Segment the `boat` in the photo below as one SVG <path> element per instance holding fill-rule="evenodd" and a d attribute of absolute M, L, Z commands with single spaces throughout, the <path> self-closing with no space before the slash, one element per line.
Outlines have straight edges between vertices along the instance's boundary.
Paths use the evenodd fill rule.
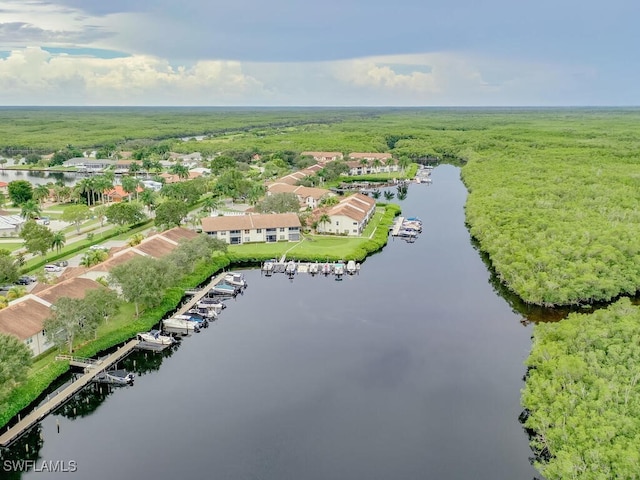
<path fill-rule="evenodd" d="M 215 310 L 215 309 L 210 308 L 202 307 L 195 306 L 197 307 L 192 308 L 187 311 L 188 314 L 194 314 L 199 315 L 207 319 L 216 319 L 218 314 Z"/>
<path fill-rule="evenodd" d="M 347 273 L 351 275 L 355 274 L 357 269 L 356 264 L 354 260 L 350 260 L 347 262 L 346 269 Z"/>
<path fill-rule="evenodd" d="M 184 331 L 189 332 L 200 332 L 200 327 L 198 323 L 187 320 L 175 318 L 169 318 L 163 320 L 163 328 L 168 329 Z"/>
<path fill-rule="evenodd" d="M 226 296 L 234 296 L 238 293 L 236 287 L 225 282 L 221 282 L 211 288 L 210 293 Z"/>
<path fill-rule="evenodd" d="M 411 229 L 415 230 L 419 233 L 423 232 L 422 231 L 422 224 L 414 221 L 404 221 L 402 224 L 402 228 L 407 229 Z"/>
<path fill-rule="evenodd" d="M 326 275 L 325 276 L 330 274 L 332 270 L 331 266 L 329 263 L 325 263 L 322 267 L 322 274 Z"/>
<path fill-rule="evenodd" d="M 415 229 L 407 228 L 403 229 L 402 229 L 398 232 L 398 236 L 403 237 L 417 237 L 418 233 Z"/>
<path fill-rule="evenodd" d="M 202 309 L 213 310 L 216 314 L 220 314 L 227 306 L 221 302 L 217 299 L 211 298 L 203 298 L 196 303 L 196 307 Z"/>
<path fill-rule="evenodd" d="M 180 320 L 184 320 L 188 321 L 193 322 L 199 326 L 200 328 L 204 328 L 208 327 L 208 320 L 204 316 L 194 313 L 189 313 L 187 314 L 182 314 L 174 315 L 173 318 Z"/>
<path fill-rule="evenodd" d="M 97 382 L 117 385 L 130 385 L 134 382 L 135 375 L 125 370 L 110 370 L 108 371 L 100 371 L 93 380 Z"/>
<path fill-rule="evenodd" d="M 156 345 L 170 345 L 174 343 L 175 339 L 170 336 L 162 335 L 159 330 L 150 330 L 152 331 L 137 334 L 137 337 L 140 341 Z"/>
<path fill-rule="evenodd" d="M 340 262 L 339 262 L 334 265 L 334 274 L 337 276 L 341 276 L 343 275 L 345 271 L 345 267 L 344 263 Z"/>
<path fill-rule="evenodd" d="M 241 288 L 247 288 L 247 283 L 245 279 L 243 274 L 239 273 L 229 273 L 225 275 L 223 280 L 230 285 L 237 286 Z"/>
<path fill-rule="evenodd" d="M 407 222 L 416 222 L 420 224 L 422 224 L 422 221 L 417 217 L 408 217 L 404 219 Z"/>
<path fill-rule="evenodd" d="M 313 275 L 317 274 L 319 271 L 319 265 L 316 261 L 316 263 L 311 263 L 309 266 L 309 273 Z"/>
<path fill-rule="evenodd" d="M 277 260 L 275 259 L 269 259 L 263 263 L 262 270 L 267 273 L 271 273 L 274 271 Z"/>
<path fill-rule="evenodd" d="M 296 273 L 297 267 L 297 266 L 294 260 L 290 260 L 286 265 L 285 269 L 285 273 L 292 275 Z"/>

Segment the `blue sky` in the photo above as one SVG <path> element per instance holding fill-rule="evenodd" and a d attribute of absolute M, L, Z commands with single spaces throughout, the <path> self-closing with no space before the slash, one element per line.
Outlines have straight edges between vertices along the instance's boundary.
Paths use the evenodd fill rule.
<path fill-rule="evenodd" d="M 0 2 L 0 105 L 322 105 L 474 106 L 640 105 L 639 29 L 635 25 L 640 13 L 640 2 L 621 0 L 602 2 L 576 0 L 523 2 L 500 0 L 353 0 L 310 2 L 287 0 L 235 0 L 231 2 L 196 0 L 13 0 Z"/>

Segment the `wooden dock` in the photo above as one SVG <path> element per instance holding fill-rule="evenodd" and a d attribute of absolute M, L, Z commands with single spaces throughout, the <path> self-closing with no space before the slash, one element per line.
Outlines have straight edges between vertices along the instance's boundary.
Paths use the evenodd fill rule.
<path fill-rule="evenodd" d="M 0 437 L 0 446 L 5 447 L 9 445 L 35 424 L 43 419 L 45 416 L 53 411 L 91 382 L 98 374 L 117 362 L 135 349 L 139 342 L 136 338 L 130 341 L 111 354 L 97 362 L 90 365 L 84 365 L 85 373 L 66 387 L 47 400 L 41 405 L 4 432 Z"/>
<path fill-rule="evenodd" d="M 402 225 L 404 221 L 404 217 L 400 216 L 395 221 L 392 227 L 391 235 L 394 236 L 398 236 L 399 233 L 402 227 Z"/>

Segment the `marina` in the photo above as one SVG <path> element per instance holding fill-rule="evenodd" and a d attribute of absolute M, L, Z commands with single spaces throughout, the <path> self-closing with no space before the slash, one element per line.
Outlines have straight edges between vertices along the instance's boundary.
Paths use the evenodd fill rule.
<path fill-rule="evenodd" d="M 266 276 L 270 276 L 275 273 L 284 273 L 291 278 L 297 274 L 310 274 L 311 276 L 320 275 L 326 276 L 333 275 L 340 277 L 346 273 L 350 275 L 360 274 L 361 264 L 352 260 L 346 262 L 342 260 L 334 262 L 307 262 L 291 260 L 287 261 L 285 255 L 280 260 L 272 259 L 265 261 L 261 266 L 261 272 Z"/>
<path fill-rule="evenodd" d="M 52 396 L 48 396 L 44 402 L 22 418 L 18 414 L 18 421 L 13 425 L 7 427 L 5 432 L 0 435 L 0 447 L 7 447 L 37 423 L 53 412 L 88 385 L 93 382 L 121 385 L 133 383 L 133 375 L 127 372 L 110 368 L 116 364 L 136 349 L 155 351 L 162 350 L 171 346 L 174 342 L 157 330 L 151 330 L 150 332 L 137 334 L 134 338 L 103 358 L 87 358 L 64 354 L 58 355 L 55 360 L 68 361 L 70 366 L 82 369 L 84 373 Z M 181 322 L 182 329 L 178 327 L 176 331 L 168 330 L 173 333 L 187 333 L 194 328 L 187 325 L 191 323 L 197 327 L 198 322 L 190 322 L 183 318 L 194 317 L 194 314 L 187 314 L 188 310 L 194 308 L 200 301 L 209 296 L 210 291 L 224 279 L 228 272 L 223 272 L 212 279 L 206 287 L 192 292 L 191 298 L 180 306 L 173 316 Z"/>

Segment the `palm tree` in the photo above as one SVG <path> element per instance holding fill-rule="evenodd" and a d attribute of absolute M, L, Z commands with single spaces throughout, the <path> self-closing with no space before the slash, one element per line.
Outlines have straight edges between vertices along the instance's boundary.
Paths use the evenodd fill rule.
<path fill-rule="evenodd" d="M 139 171 L 140 173 L 141 168 L 140 164 L 136 162 L 132 162 L 129 166 L 128 173 L 129 171 L 129 174 L 134 176 L 134 178 Z"/>
<path fill-rule="evenodd" d="M 81 197 L 86 194 L 87 201 L 87 205 L 90 206 L 92 205 L 92 197 L 93 191 L 95 187 L 95 180 L 91 177 L 86 177 L 76 184 L 75 189 L 80 198 Z"/>
<path fill-rule="evenodd" d="M 318 222 L 319 224 L 323 224 L 323 225 L 331 222 L 331 219 L 329 215 L 325 212 L 319 217 Z"/>
<path fill-rule="evenodd" d="M 140 193 L 140 200 L 147 209 L 149 214 L 154 210 L 156 205 L 157 199 L 157 193 L 150 189 L 146 188 Z"/>
<path fill-rule="evenodd" d="M 377 158 L 373 160 L 372 165 L 373 167 L 376 171 L 377 174 L 379 170 L 379 168 L 382 164 L 381 160 Z"/>
<path fill-rule="evenodd" d="M 113 172 L 108 172 L 112 175 L 103 174 L 105 175 L 100 175 L 96 176 L 94 182 L 96 190 L 99 192 L 100 202 L 104 204 L 104 196 L 105 192 L 113 189 Z"/>
<path fill-rule="evenodd" d="M 378 200 L 381 195 L 381 191 L 378 189 L 376 189 L 371 192 L 373 198 Z"/>
<path fill-rule="evenodd" d="M 136 191 L 136 201 L 138 198 L 138 190 L 139 180 L 133 177 L 129 176 L 124 176 L 121 180 L 121 184 L 124 191 L 129 194 L 129 201 L 130 199 L 130 194 Z"/>
<path fill-rule="evenodd" d="M 203 210 L 208 210 L 210 215 L 213 215 L 213 212 L 217 210 L 223 206 L 223 201 L 217 196 L 213 195 L 208 197 L 203 201 L 202 206 Z"/>
<path fill-rule="evenodd" d="M 22 205 L 21 216 L 26 219 L 32 219 L 40 216 L 41 212 L 41 209 L 38 203 L 34 200 L 29 200 Z"/>
<path fill-rule="evenodd" d="M 412 163 L 410 158 L 406 156 L 401 156 L 399 160 L 398 159 L 398 163 L 403 173 L 407 167 Z"/>
<path fill-rule="evenodd" d="M 57 253 L 60 253 L 60 251 L 64 246 L 66 241 L 65 234 L 61 231 L 57 231 L 59 232 L 54 233 L 51 242 L 51 247 L 52 249 L 56 249 Z"/>
<path fill-rule="evenodd" d="M 144 235 L 141 233 L 136 233 L 132 237 L 131 236 L 127 242 L 128 246 L 135 246 L 140 244 L 144 239 Z"/>
<path fill-rule="evenodd" d="M 189 171 L 187 167 L 183 165 L 177 163 L 170 168 L 170 173 L 177 175 L 180 179 L 185 179 L 189 177 Z"/>
<path fill-rule="evenodd" d="M 255 205 L 258 201 L 264 194 L 266 189 L 265 186 L 259 183 L 254 183 L 249 190 L 247 195 L 247 199 L 251 205 Z"/>
<path fill-rule="evenodd" d="M 33 190 L 32 195 L 33 199 L 39 202 L 39 203 L 43 203 L 43 201 L 49 197 L 49 187 L 41 184 L 41 185 L 36 186 Z"/>
<path fill-rule="evenodd" d="M 392 192 L 388 190 L 384 192 L 384 196 L 387 201 L 389 201 L 394 198 L 395 194 Z"/>

